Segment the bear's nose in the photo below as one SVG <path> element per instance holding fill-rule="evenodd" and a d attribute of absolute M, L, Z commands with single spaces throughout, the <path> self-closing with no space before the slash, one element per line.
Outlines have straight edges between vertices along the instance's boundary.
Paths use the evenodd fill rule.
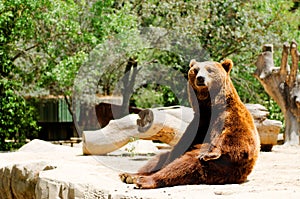
<path fill-rule="evenodd" d="M 202 86 L 205 85 L 205 77 L 201 76 L 197 76 L 197 82 L 196 82 L 198 86 Z"/>

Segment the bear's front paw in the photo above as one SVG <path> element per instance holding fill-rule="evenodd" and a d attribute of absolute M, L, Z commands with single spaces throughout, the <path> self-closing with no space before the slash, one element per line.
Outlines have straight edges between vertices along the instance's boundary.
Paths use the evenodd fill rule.
<path fill-rule="evenodd" d="M 220 153 L 214 152 L 210 152 L 206 153 L 203 153 L 198 156 L 199 160 L 203 160 L 206 161 L 218 159 L 221 155 Z"/>
<path fill-rule="evenodd" d="M 136 183 L 137 177 L 137 175 L 133 174 L 125 173 L 121 173 L 123 174 L 119 174 L 119 176 L 122 182 L 126 183 L 127 184 L 132 184 Z"/>

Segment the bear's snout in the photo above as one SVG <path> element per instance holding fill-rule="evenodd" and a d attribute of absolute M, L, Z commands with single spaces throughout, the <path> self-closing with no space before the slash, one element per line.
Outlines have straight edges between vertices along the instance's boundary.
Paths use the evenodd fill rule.
<path fill-rule="evenodd" d="M 201 76 L 197 76 L 196 79 L 196 85 L 199 86 L 205 86 L 205 77 Z"/>

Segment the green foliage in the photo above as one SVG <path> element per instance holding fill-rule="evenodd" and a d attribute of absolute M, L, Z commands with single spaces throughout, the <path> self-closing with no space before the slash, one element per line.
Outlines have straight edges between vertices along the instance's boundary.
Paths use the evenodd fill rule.
<path fill-rule="evenodd" d="M 168 86 L 149 84 L 147 86 L 140 88 L 132 95 L 131 100 L 131 104 L 137 106 L 137 107 L 148 108 L 158 107 L 163 106 L 168 106 L 177 105 L 180 103 L 179 102 L 175 95 Z"/>
<path fill-rule="evenodd" d="M 81 51 L 79 51 L 79 52 L 72 56 L 70 56 L 65 59 L 61 61 L 53 68 L 51 72 L 47 72 L 46 74 L 51 81 L 56 83 L 55 87 L 52 88 L 52 92 L 53 91 L 58 94 L 60 93 L 64 95 L 71 96 L 74 84 L 74 81 L 77 74 L 77 72 L 82 65 L 86 60 L 87 54 Z"/>
<path fill-rule="evenodd" d="M 87 31 L 81 30 L 89 26 L 84 17 L 83 11 L 87 8 L 87 4 L 83 1 L 76 3 L 73 1 L 64 1 L 48 0 L 44 1 L 24 0 L 13 0 L 11 1 L 0 1 L 0 64 L 1 88 L 0 92 L 1 102 L 1 116 L 0 114 L 1 127 L 0 131 L 1 135 L 0 145 L 3 146 L 1 150 L 8 150 L 12 147 L 18 147 L 24 144 L 25 137 L 32 137 L 39 128 L 37 126 L 33 108 L 26 102 L 22 96 L 30 95 L 39 96 L 41 91 L 51 89 L 59 94 L 69 95 L 72 82 L 77 71 L 85 56 L 83 52 L 90 50 L 96 40 L 94 36 Z M 7 143 L 4 139 L 14 139 L 16 143 Z M 81 27 L 79 21 L 83 23 Z"/>
<path fill-rule="evenodd" d="M 6 79 L 0 79 L 0 91 L 1 95 L 0 104 L 0 151 L 4 151 L 16 149 L 25 144 L 26 138 L 32 138 L 36 136 L 39 129 L 36 120 L 36 115 L 34 110 L 28 103 L 25 99 L 17 94 L 14 89 L 19 86 L 12 82 L 10 82 Z M 11 140 L 11 142 L 7 142 L 4 140 Z"/>
<path fill-rule="evenodd" d="M 76 1 L 50 0 L 41 1 L 27 0 L 12 0 L 8 1 L 0 1 L 0 98 L 1 108 L 0 118 L 1 126 L 1 146 L 5 139 L 13 139 L 18 140 L 18 136 L 23 139 L 25 132 L 36 132 L 37 128 L 33 110 L 21 96 L 28 95 L 39 96 L 50 90 L 52 94 L 59 95 L 72 96 L 74 83 L 87 85 L 82 87 L 87 91 L 94 81 L 99 93 L 111 94 L 116 83 L 123 75 L 127 60 L 132 57 L 136 57 L 139 67 L 145 66 L 152 70 L 150 63 L 158 63 L 161 67 L 187 73 L 189 59 L 196 58 L 200 61 L 206 59 L 220 61 L 226 58 L 231 58 L 235 64 L 231 76 L 241 98 L 245 103 L 260 103 L 265 105 L 270 109 L 272 119 L 283 119 L 277 104 L 269 98 L 258 81 L 252 75 L 256 68 L 254 64 L 262 45 L 266 43 L 273 43 L 275 51 L 274 57 L 276 66 L 280 64 L 281 48 L 283 41 L 294 39 L 300 43 L 299 21 L 300 17 L 300 8 L 294 7 L 293 0 L 273 0 L 245 1 L 231 0 L 179 1 L 175 0 L 161 1 L 157 0 L 145 1 L 136 0 Z M 169 87 L 150 84 L 146 87 L 138 90 L 132 98 L 137 106 L 150 107 L 154 104 L 167 106 L 180 103 Z M 149 32 L 149 42 L 140 39 L 138 35 L 147 28 L 157 28 L 155 32 Z M 195 50 L 193 44 L 198 44 L 206 51 L 202 54 Z M 85 80 L 84 74 L 100 78 Z M 160 40 L 160 35 L 167 35 L 172 39 Z M 88 65 L 87 71 L 80 70 L 81 65 Z M 169 78 L 164 75 L 167 80 L 173 78 L 178 81 L 168 72 Z M 183 38 L 194 38 L 185 43 Z M 177 42 L 182 45 L 169 45 Z M 148 70 L 144 70 L 144 79 Z M 83 72 L 82 77 L 77 72 Z M 79 77 L 80 81 L 74 81 Z"/>
<path fill-rule="evenodd" d="M 283 118 L 276 103 L 270 99 L 258 81 L 252 75 L 256 68 L 254 64 L 263 44 L 268 43 L 274 44 L 275 53 L 274 55 L 276 67 L 279 65 L 281 54 L 277 49 L 281 47 L 284 41 L 294 39 L 300 41 L 299 23 L 300 15 L 300 8 L 291 11 L 292 6 L 294 5 L 293 1 L 278 0 L 250 1 L 224 0 L 198 1 L 172 1 L 165 2 L 154 0 L 145 2 L 137 1 L 131 1 L 134 9 L 130 11 L 139 17 L 139 23 L 143 26 L 156 26 L 163 27 L 169 30 L 181 32 L 183 34 L 196 36 L 200 45 L 209 53 L 211 60 L 220 61 L 226 58 L 231 58 L 235 63 L 231 76 L 241 98 L 246 103 L 260 103 L 266 105 L 271 114 L 269 118 L 276 118 L 282 120 Z M 188 69 L 187 65 L 181 65 L 183 70 Z M 169 64 L 173 64 L 170 59 Z M 169 65 L 165 61 L 164 65 Z M 118 1 L 120 6 L 122 3 Z"/>
<path fill-rule="evenodd" d="M 134 103 L 135 106 L 140 107 L 147 108 L 151 108 L 156 107 L 163 106 L 163 96 L 161 92 L 156 91 L 153 85 L 148 85 L 147 87 L 138 89 L 138 90 L 135 95 L 133 95 L 131 99 L 131 103 Z"/>
<path fill-rule="evenodd" d="M 164 104 L 162 105 L 166 106 L 170 106 L 177 105 L 179 104 L 179 101 L 176 96 L 171 90 L 168 86 L 161 86 L 161 90 L 163 94 L 163 100 Z"/>

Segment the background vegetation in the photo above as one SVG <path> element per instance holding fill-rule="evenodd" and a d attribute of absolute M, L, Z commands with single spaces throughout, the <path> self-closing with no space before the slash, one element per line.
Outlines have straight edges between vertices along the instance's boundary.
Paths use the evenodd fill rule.
<path fill-rule="evenodd" d="M 92 50 L 117 37 L 121 48 L 147 49 L 147 45 L 139 41 L 133 42 L 142 27 L 160 27 L 167 31 L 194 38 L 192 42 L 200 45 L 206 51 L 206 58 L 217 61 L 227 58 L 231 58 L 235 64 L 232 74 L 233 81 L 242 100 L 246 103 L 260 103 L 264 105 L 270 110 L 272 119 L 283 119 L 278 106 L 272 101 L 252 75 L 255 69 L 254 64 L 263 44 L 268 43 L 274 44 L 276 65 L 280 63 L 280 49 L 284 41 L 289 41 L 294 39 L 300 43 L 300 9 L 298 0 L 250 0 L 246 1 L 230 0 L 209 0 L 205 1 L 187 0 L 182 1 L 172 0 L 151 0 L 147 1 L 135 0 L 128 1 L 122 0 L 115 1 L 111 0 L 74 1 L 70 0 L 46 0 L 42 1 L 28 0 L 5 0 L 0 2 L 0 135 L 0 150 L 7 150 L 18 147 L 24 143 L 26 137 L 34 135 L 39 129 L 34 108 L 24 98 L 29 96 L 36 97 L 50 94 L 57 95 L 64 95 L 72 107 L 73 86 L 76 76 L 82 65 L 90 59 Z M 138 67 L 154 60 L 162 65 L 185 73 L 188 69 L 189 57 L 169 51 L 148 49 L 148 50 L 124 51 L 125 59 L 121 59 L 110 64 L 106 71 L 96 82 L 98 95 L 110 95 L 114 89 L 114 85 L 125 72 L 127 62 L 130 58 L 135 60 Z M 169 105 L 181 103 L 167 87 L 148 84 L 138 89 L 131 98 L 131 103 L 143 107 L 148 107 L 154 104 Z M 102 50 L 97 55 L 112 55 L 110 49 Z M 4 142 L 8 139 L 16 142 Z"/>

